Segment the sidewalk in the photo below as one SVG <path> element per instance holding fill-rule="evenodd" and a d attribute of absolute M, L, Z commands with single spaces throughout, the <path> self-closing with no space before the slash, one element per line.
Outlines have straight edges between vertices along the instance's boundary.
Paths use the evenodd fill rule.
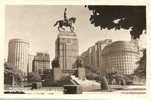
<path fill-rule="evenodd" d="M 146 92 L 146 86 L 140 85 L 129 85 L 127 86 L 112 86 L 112 88 L 110 92 L 106 91 L 99 90 L 99 89 L 97 90 L 86 92 L 81 93 L 84 94 L 145 94 Z M 59 94 L 63 94 L 63 87 L 43 87 L 39 89 L 36 89 L 30 90 L 30 88 L 17 88 L 13 90 L 7 90 L 10 91 L 22 91 L 26 94 L 48 94 L 52 95 Z M 5 91 L 7 91 L 6 89 Z"/>

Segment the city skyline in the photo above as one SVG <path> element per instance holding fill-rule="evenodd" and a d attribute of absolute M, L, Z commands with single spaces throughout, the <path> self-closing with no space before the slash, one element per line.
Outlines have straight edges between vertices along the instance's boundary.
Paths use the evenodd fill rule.
<path fill-rule="evenodd" d="M 7 59 L 8 47 L 7 48 L 9 39 L 18 38 L 24 39 L 30 41 L 30 45 L 32 53 L 36 54 L 36 52 L 45 52 L 50 54 L 50 60 L 52 60 L 55 56 L 55 41 L 59 32 L 58 33 L 57 28 L 54 28 L 53 25 L 58 19 L 63 19 L 63 12 L 65 7 L 68 9 L 67 14 L 67 16 L 71 17 L 74 16 L 77 18 L 76 25 L 76 32 L 79 42 L 79 52 L 80 54 L 85 51 L 91 46 L 97 42 L 97 41 L 107 39 L 112 39 L 113 41 L 124 40 L 128 41 L 132 39 L 131 38 L 128 30 L 116 30 L 118 31 L 112 30 L 106 30 L 108 29 L 100 30 L 101 29 L 95 27 L 91 24 L 89 20 L 91 12 L 86 8 L 84 6 L 49 6 L 45 5 L 41 6 L 40 5 L 28 6 L 17 6 L 13 5 L 15 6 L 6 6 L 5 12 L 6 20 L 5 18 L 6 26 L 5 24 L 6 27 L 5 32 L 6 30 L 5 47 L 6 49 L 5 56 Z M 146 47 L 146 35 L 142 34 L 144 35 L 141 35 L 140 42 L 141 46 Z M 50 13 L 52 12 L 58 12 L 56 13 Z"/>
<path fill-rule="evenodd" d="M 118 93 L 122 94 L 127 93 L 133 93 L 146 94 L 146 54 L 147 43 L 146 28 L 146 6 L 128 6 L 88 5 L 89 6 L 72 5 L 68 6 L 64 5 L 7 5 L 5 8 L 5 53 L 3 79 L 4 77 L 4 94 L 33 94 L 46 93 L 51 95 L 58 94 L 78 94 L 113 93 Z"/>

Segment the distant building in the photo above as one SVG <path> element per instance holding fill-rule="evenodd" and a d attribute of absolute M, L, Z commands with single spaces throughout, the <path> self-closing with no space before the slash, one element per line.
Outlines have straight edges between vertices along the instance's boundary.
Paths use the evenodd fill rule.
<path fill-rule="evenodd" d="M 21 39 L 13 39 L 9 41 L 8 50 L 8 63 L 13 65 L 16 66 L 17 69 L 21 71 L 22 71 L 25 76 L 27 75 L 28 63 L 29 48 L 29 42 Z"/>
<path fill-rule="evenodd" d="M 112 43 L 112 40 L 111 39 L 107 39 L 105 40 L 99 41 L 94 44 L 96 45 L 94 45 L 89 48 L 87 48 L 89 49 L 81 54 L 81 58 L 83 59 L 84 65 L 85 66 L 96 67 L 100 68 L 102 63 L 102 50 L 103 50 L 106 45 L 107 47 L 107 45 Z"/>
<path fill-rule="evenodd" d="M 33 63 L 34 57 L 36 55 L 33 55 L 29 54 L 28 61 L 28 73 L 32 72 L 33 67 Z"/>
<path fill-rule="evenodd" d="M 138 66 L 137 62 L 140 58 L 139 50 L 135 43 L 131 41 L 132 42 L 122 41 L 117 41 L 105 47 L 102 53 L 103 58 L 103 62 L 101 70 L 102 73 L 108 73 L 117 72 L 123 74 L 130 75 L 128 74 L 133 74 L 134 71 Z"/>
<path fill-rule="evenodd" d="M 33 66 L 33 70 L 32 68 L 33 72 L 38 72 L 41 76 L 45 75 L 46 72 L 47 74 L 50 69 L 50 59 L 49 54 L 45 53 L 37 53 L 35 57 L 34 55 Z"/>
<path fill-rule="evenodd" d="M 79 52 L 78 41 L 77 37 L 75 33 L 67 32 L 63 32 L 65 33 L 59 33 L 57 38 L 56 40 L 55 47 L 56 45 L 55 49 L 56 47 L 55 53 L 55 57 L 59 59 L 59 61 L 60 67 L 63 73 L 71 74 L 75 72 L 74 71 L 73 67 L 78 55 L 79 55 Z"/>

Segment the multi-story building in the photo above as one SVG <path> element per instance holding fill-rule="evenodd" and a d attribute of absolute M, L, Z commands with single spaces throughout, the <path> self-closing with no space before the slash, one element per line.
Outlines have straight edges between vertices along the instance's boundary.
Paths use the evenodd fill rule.
<path fill-rule="evenodd" d="M 29 48 L 29 42 L 21 39 L 13 39 L 9 41 L 8 50 L 8 63 L 9 63 L 15 66 L 18 70 L 22 71 L 25 76 L 27 75 L 28 63 Z"/>
<path fill-rule="evenodd" d="M 99 41 L 94 44 L 96 45 L 94 45 L 89 48 L 88 49 L 88 50 L 81 54 L 81 58 L 83 59 L 84 65 L 85 66 L 96 67 L 100 68 L 98 67 L 101 67 L 102 61 L 102 51 L 105 46 L 113 42 L 112 41 L 111 39 L 107 39 L 105 40 Z"/>
<path fill-rule="evenodd" d="M 58 58 L 60 66 L 59 66 L 61 69 L 63 73 L 71 74 L 74 73 L 74 67 L 73 69 L 76 60 L 79 54 L 78 40 L 76 34 L 74 33 L 69 32 L 65 32 L 63 33 L 59 33 L 57 38 L 56 40 L 55 47 L 56 45 L 55 50 L 56 48 L 55 53 L 55 57 Z"/>
<path fill-rule="evenodd" d="M 33 63 L 34 57 L 36 55 L 29 54 L 28 61 L 28 73 L 32 72 L 33 67 Z"/>
<path fill-rule="evenodd" d="M 117 72 L 119 73 L 128 75 L 129 74 L 133 74 L 134 71 L 138 66 L 137 62 L 140 58 L 139 50 L 135 43 L 131 41 L 132 42 L 126 41 L 116 41 L 109 45 L 104 48 L 102 53 L 103 61 L 101 69 L 102 74 L 107 73 Z"/>
<path fill-rule="evenodd" d="M 44 73 L 47 73 L 50 69 L 50 59 L 49 54 L 45 53 L 40 53 L 40 52 L 35 55 L 37 56 L 34 56 L 33 63 L 33 70 L 32 68 L 33 72 L 37 72 L 42 76 L 46 74 Z"/>

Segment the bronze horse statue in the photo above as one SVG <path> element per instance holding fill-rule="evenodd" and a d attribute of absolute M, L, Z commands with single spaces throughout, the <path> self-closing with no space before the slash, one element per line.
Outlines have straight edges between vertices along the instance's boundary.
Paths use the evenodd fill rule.
<path fill-rule="evenodd" d="M 69 18 L 67 21 L 66 20 L 58 20 L 58 21 L 56 21 L 56 23 L 54 24 L 54 28 L 56 25 L 58 25 L 58 31 L 61 32 L 61 29 L 64 31 L 65 31 L 65 28 L 63 26 L 65 26 L 65 27 L 70 27 L 70 30 L 71 32 L 74 32 L 74 26 L 73 25 L 75 22 L 76 21 L 76 18 L 74 17 Z M 58 24 L 59 24 L 59 25 Z"/>

